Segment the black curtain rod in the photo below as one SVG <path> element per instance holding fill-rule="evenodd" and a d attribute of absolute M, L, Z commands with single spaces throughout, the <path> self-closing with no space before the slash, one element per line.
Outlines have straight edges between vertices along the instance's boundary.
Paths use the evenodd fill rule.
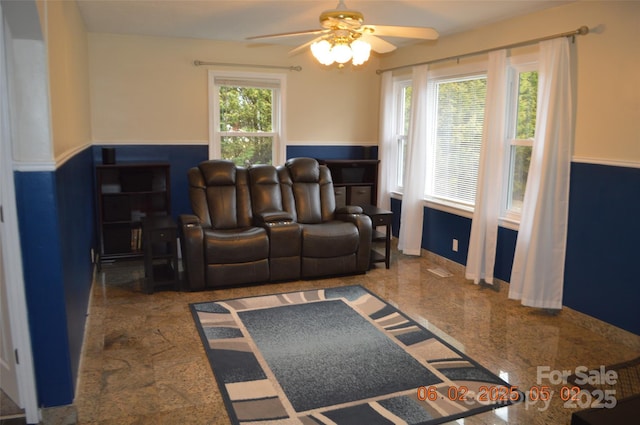
<path fill-rule="evenodd" d="M 586 26 L 582 26 L 575 30 L 548 36 L 525 41 L 502 46 L 478 51 L 452 56 L 423 62 L 399 66 L 391 68 L 375 70 L 377 74 L 382 74 L 382 73 L 421 65 L 425 65 L 448 61 L 454 60 L 458 60 L 462 58 L 484 54 L 494 51 L 504 49 L 508 49 L 526 46 L 548 40 L 564 37 L 574 37 L 577 35 L 585 35 L 589 33 L 589 28 Z"/>

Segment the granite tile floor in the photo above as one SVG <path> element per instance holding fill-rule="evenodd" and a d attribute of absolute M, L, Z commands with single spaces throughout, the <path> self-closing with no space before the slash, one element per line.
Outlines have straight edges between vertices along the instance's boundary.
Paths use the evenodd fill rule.
<path fill-rule="evenodd" d="M 562 384 L 554 385 L 547 379 L 537 381 L 538 367 L 548 367 L 549 371 L 564 370 L 574 371 L 578 365 L 591 369 L 628 360 L 640 355 L 640 337 L 566 308 L 557 313 L 528 308 L 507 297 L 507 284 L 503 283 L 496 289 L 465 281 L 463 268 L 424 251 L 421 257 L 403 256 L 393 247 L 390 270 L 380 263 L 365 275 L 230 288 L 195 292 L 160 291 L 150 295 L 143 293 L 144 274 L 141 262 L 123 262 L 105 266 L 95 275 L 75 403 L 78 423 L 87 425 L 166 424 L 229 424 L 228 417 L 189 310 L 189 303 L 301 290 L 360 284 L 397 307 L 493 372 L 526 392 L 535 392 L 546 384 L 553 392 L 548 402 L 531 401 L 472 416 L 453 422 L 466 425 L 487 424 L 570 424 L 571 413 L 587 400 L 564 403 L 561 397 Z M 438 266 L 454 273 L 451 277 L 441 278 L 428 270 Z"/>

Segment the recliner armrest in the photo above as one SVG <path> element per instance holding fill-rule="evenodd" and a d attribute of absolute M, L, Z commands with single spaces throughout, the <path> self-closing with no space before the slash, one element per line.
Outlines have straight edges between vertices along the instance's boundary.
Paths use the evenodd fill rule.
<path fill-rule="evenodd" d="M 201 226 L 201 223 L 199 219 L 196 215 L 188 214 L 183 214 L 179 216 L 179 225 L 182 226 L 190 225 Z"/>
<path fill-rule="evenodd" d="M 293 222 L 293 218 L 291 214 L 285 211 L 265 211 L 254 216 L 256 224 L 263 227 L 266 225 L 271 225 L 283 223 L 289 223 Z"/>
<path fill-rule="evenodd" d="M 370 259 L 370 254 L 372 242 L 372 231 L 373 233 L 372 223 L 370 217 L 362 213 L 362 208 L 355 206 L 349 206 L 338 209 L 340 212 L 344 208 L 355 208 L 350 211 L 361 211 L 348 213 L 344 212 L 336 213 L 334 217 L 338 220 L 354 223 L 357 228 L 359 233 L 360 241 L 357 254 L 357 271 L 361 272 L 365 272 L 369 269 Z"/>
<path fill-rule="evenodd" d="M 186 275 L 187 286 L 189 290 L 201 290 L 205 288 L 204 242 L 204 232 L 200 221 L 197 216 L 189 214 L 184 214 L 179 216 L 178 221 L 178 227 L 180 235 L 183 263 Z"/>
<path fill-rule="evenodd" d="M 352 205 L 348 205 L 346 206 L 340 207 L 336 209 L 336 214 L 361 214 L 363 211 L 361 207 L 359 206 Z"/>

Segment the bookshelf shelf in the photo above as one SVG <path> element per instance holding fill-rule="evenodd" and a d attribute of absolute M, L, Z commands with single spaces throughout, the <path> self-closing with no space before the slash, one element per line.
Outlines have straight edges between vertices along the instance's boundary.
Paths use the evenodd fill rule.
<path fill-rule="evenodd" d="M 319 163 L 327 166 L 331 172 L 336 198 L 336 206 L 339 207 L 346 205 L 357 205 L 361 206 L 377 204 L 378 166 L 380 160 L 338 160 L 318 159 Z"/>
<path fill-rule="evenodd" d="M 99 266 L 105 262 L 110 262 L 119 259 L 142 258 L 144 254 L 142 232 L 142 221 L 145 217 L 158 216 L 166 216 L 170 214 L 170 174 L 169 163 L 125 163 L 119 164 L 100 165 L 96 166 L 96 180 L 98 231 L 100 240 L 99 255 L 97 261 Z"/>

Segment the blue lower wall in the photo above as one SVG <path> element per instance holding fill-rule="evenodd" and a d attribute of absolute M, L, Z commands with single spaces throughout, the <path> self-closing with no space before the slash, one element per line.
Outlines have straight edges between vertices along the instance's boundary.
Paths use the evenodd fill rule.
<path fill-rule="evenodd" d="M 471 230 L 471 219 L 425 206 L 423 214 L 422 248 L 463 265 L 466 264 Z M 510 278 L 517 232 L 509 229 L 499 227 L 498 232 L 496 259 L 494 270 L 494 276 L 508 282 Z M 399 199 L 391 199 L 391 208 L 394 213 L 394 219 L 392 227 L 392 233 L 395 237 L 399 236 L 400 219 L 402 203 Z M 453 239 L 458 239 L 458 252 L 453 251 Z"/>
<path fill-rule="evenodd" d="M 426 249 L 439 255 L 450 259 L 461 264 L 466 264 L 471 224 L 471 220 L 467 218 L 430 208 L 424 208 L 422 246 Z M 454 252 L 452 248 L 454 238 L 458 240 L 458 251 Z"/>
<path fill-rule="evenodd" d="M 56 172 L 42 171 L 40 172 L 15 172 L 16 197 L 23 263 L 23 271 L 38 399 L 39 405 L 44 407 L 68 404 L 72 403 L 74 391 L 73 378 L 74 374 L 71 362 L 70 342 L 64 273 L 63 250 L 58 206 Z M 90 287 L 90 281 L 81 282 Z M 84 327 L 84 316 L 80 326 Z"/>
<path fill-rule="evenodd" d="M 514 230 L 501 227 L 499 227 L 494 270 L 494 276 L 504 281 L 509 282 L 510 280 L 518 232 Z"/>
<path fill-rule="evenodd" d="M 72 379 L 72 383 L 76 383 L 80 359 L 93 273 L 90 250 L 96 245 L 95 218 L 94 202 L 78 202 L 78 200 L 93 199 L 94 195 L 93 169 L 91 149 L 87 148 L 68 161 L 56 171 L 56 182 L 58 213 L 58 223 L 61 237 L 60 241 L 62 266 L 62 276 L 64 288 Z"/>
<path fill-rule="evenodd" d="M 319 159 L 328 159 L 335 160 L 346 159 L 350 160 L 365 159 L 377 159 L 378 151 L 377 146 L 323 145 L 293 145 L 286 148 L 286 159 L 298 157 L 309 157 Z"/>
<path fill-rule="evenodd" d="M 564 303 L 568 306 L 640 335 L 640 289 L 637 265 L 640 261 L 640 168 L 630 168 L 578 163 L 573 163 L 571 170 L 571 186 L 565 274 Z"/>
<path fill-rule="evenodd" d="M 569 223 L 565 269 L 564 305 L 619 327 L 640 335 L 640 316 L 637 311 L 640 300 L 640 287 L 635 266 L 640 258 L 638 243 L 640 236 L 640 169 L 578 163 L 572 163 L 569 209 Z M 431 208 L 424 208 L 422 248 L 464 265 L 467 257 L 471 225 L 470 219 Z M 499 227 L 494 275 L 501 280 L 509 282 L 517 237 L 517 231 Z M 391 207 L 394 214 L 393 235 L 399 236 L 400 217 L 402 204 L 400 200 L 391 199 Z M 459 242 L 459 252 L 452 251 L 452 241 L 455 237 Z"/>
<path fill-rule="evenodd" d="M 90 251 L 95 245 L 95 223 L 93 169 L 92 149 L 87 148 L 70 159 L 55 171 L 15 172 L 16 197 L 24 272 L 24 278 L 39 405 L 46 407 L 70 404 L 73 400 L 75 383 L 77 378 L 93 272 Z"/>

